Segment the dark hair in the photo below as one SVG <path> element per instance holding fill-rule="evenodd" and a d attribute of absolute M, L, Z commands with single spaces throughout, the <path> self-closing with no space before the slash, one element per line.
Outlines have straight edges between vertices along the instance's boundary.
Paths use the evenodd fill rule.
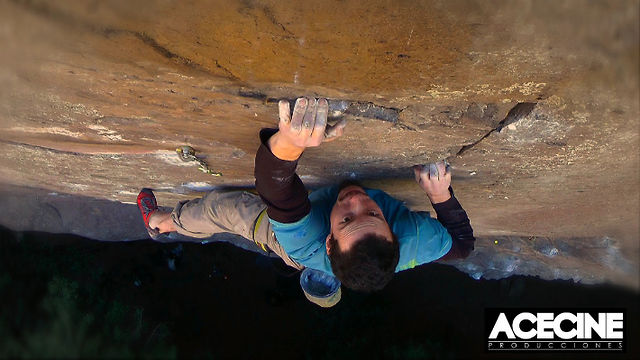
<path fill-rule="evenodd" d="M 392 242 L 383 236 L 372 234 L 366 234 L 360 239 L 347 251 L 341 251 L 338 245 L 336 238 L 332 234 L 329 240 L 331 249 L 329 257 L 333 273 L 345 286 L 351 289 L 366 292 L 381 290 L 392 278 L 399 260 L 399 243 L 397 238 L 394 233 Z"/>

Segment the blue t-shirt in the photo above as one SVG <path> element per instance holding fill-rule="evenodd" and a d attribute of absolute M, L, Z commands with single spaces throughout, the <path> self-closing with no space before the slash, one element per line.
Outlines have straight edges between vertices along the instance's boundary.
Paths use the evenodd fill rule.
<path fill-rule="evenodd" d="M 452 242 L 451 236 L 447 231 L 437 220 L 430 217 L 428 213 L 411 211 L 401 202 L 393 198 L 381 190 L 365 189 L 366 193 L 374 200 L 381 209 L 390 226 L 391 230 L 398 238 L 400 250 L 399 262 L 396 268 L 396 272 L 412 268 L 418 265 L 436 260 L 443 256 L 450 250 Z M 304 266 L 325 272 L 333 275 L 325 244 L 326 238 L 330 232 L 330 214 L 339 192 L 337 186 L 320 188 L 310 194 L 311 210 L 305 217 L 294 223 L 281 223 L 270 219 L 277 240 L 290 257 Z"/>

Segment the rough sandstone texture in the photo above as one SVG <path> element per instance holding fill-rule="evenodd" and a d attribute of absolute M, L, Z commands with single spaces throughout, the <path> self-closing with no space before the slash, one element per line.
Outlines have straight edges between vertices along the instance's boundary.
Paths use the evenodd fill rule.
<path fill-rule="evenodd" d="M 608 281 L 638 289 L 639 255 L 639 5 L 638 1 L 602 2 L 562 1 L 304 1 L 292 3 L 273 1 L 43 1 L 0 0 L 0 162 L 1 224 L 14 229 L 71 232 L 102 240 L 129 240 L 144 237 L 145 233 L 132 205 L 140 187 L 153 187 L 166 207 L 217 186 L 251 186 L 258 129 L 277 124 L 276 99 L 306 95 L 327 97 L 349 109 L 344 114 L 350 121 L 344 138 L 305 153 L 298 169 L 304 181 L 315 187 L 347 177 L 355 177 L 392 194 L 418 210 L 429 210 L 429 202 L 412 180 L 411 165 L 447 158 L 452 164 L 456 194 L 468 212 L 479 240 L 473 257 L 455 266 L 477 278 L 524 274 L 594 283 Z M 222 178 L 201 173 L 195 164 L 180 162 L 174 150 L 180 145 L 192 145 Z M 534 103 L 519 114 L 508 113 L 520 103 Z"/>

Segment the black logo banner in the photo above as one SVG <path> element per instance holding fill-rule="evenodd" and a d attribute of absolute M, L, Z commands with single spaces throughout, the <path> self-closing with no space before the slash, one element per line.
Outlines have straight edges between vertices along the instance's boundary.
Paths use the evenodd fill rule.
<path fill-rule="evenodd" d="M 485 339 L 487 352 L 611 352 L 618 353 L 627 351 L 625 342 L 626 336 L 626 309 L 612 308 L 585 308 L 581 309 L 553 308 L 487 308 L 485 312 Z"/>

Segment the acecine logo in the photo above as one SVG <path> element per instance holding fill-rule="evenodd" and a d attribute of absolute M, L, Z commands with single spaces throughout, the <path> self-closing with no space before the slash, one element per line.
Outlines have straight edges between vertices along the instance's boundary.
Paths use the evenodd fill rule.
<path fill-rule="evenodd" d="M 487 351 L 570 351 L 583 352 L 588 351 L 625 352 L 625 309 L 486 309 L 485 314 L 485 326 L 487 346 Z"/>

